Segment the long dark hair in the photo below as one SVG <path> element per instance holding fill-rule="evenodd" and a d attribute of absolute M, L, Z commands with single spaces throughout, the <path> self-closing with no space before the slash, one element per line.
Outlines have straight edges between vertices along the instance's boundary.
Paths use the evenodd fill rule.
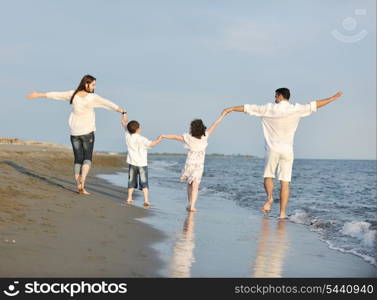
<path fill-rule="evenodd" d="M 73 99 L 77 93 L 78 92 L 84 90 L 89 93 L 89 92 L 86 88 L 86 84 L 89 84 L 96 80 L 96 78 L 90 75 L 85 75 L 81 80 L 78 87 L 77 88 L 73 94 L 70 100 L 70 104 L 72 104 L 73 100 Z"/>
<path fill-rule="evenodd" d="M 206 129 L 207 129 L 202 120 L 200 119 L 196 119 L 192 121 L 190 127 L 190 134 L 194 137 L 201 139 L 202 136 L 205 136 Z"/>

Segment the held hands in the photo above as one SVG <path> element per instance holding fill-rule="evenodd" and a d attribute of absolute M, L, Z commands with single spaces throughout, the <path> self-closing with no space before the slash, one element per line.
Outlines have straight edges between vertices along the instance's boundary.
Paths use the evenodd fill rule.
<path fill-rule="evenodd" d="M 127 114 L 123 114 L 125 115 L 122 115 L 121 121 L 120 121 L 123 126 L 126 126 L 128 122 L 128 119 Z"/>
<path fill-rule="evenodd" d="M 221 114 L 222 118 L 223 117 L 227 115 L 233 111 L 229 108 L 227 108 L 223 110 Z"/>

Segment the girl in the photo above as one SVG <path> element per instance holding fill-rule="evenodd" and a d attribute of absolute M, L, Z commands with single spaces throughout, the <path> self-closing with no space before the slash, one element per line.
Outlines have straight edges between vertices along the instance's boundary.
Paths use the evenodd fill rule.
<path fill-rule="evenodd" d="M 94 108 L 100 107 L 118 112 L 124 115 L 126 112 L 117 105 L 108 100 L 102 98 L 94 93 L 96 85 L 96 78 L 90 75 L 85 75 L 81 80 L 79 85 L 76 90 L 72 90 L 64 92 L 55 92 L 39 93 L 34 91 L 26 96 L 28 99 L 41 98 L 45 98 L 68 101 L 72 106 L 72 111 L 69 120 L 70 131 L 71 133 L 70 137 L 74 154 L 74 175 L 77 186 L 78 194 L 90 194 L 85 189 L 85 181 L 90 169 L 92 158 L 94 142 L 95 122 L 95 117 Z"/>
<path fill-rule="evenodd" d="M 208 144 L 208 137 L 211 135 L 227 113 L 226 111 L 223 111 L 217 120 L 212 124 L 208 130 L 201 119 L 196 119 L 191 122 L 190 129 L 190 133 L 183 134 L 182 136 L 172 135 L 162 135 L 163 138 L 177 140 L 183 142 L 186 149 L 188 149 L 186 162 L 180 178 L 181 181 L 187 181 L 188 205 L 186 209 L 190 212 L 196 212 L 195 206 L 198 196 L 199 187 L 203 173 L 205 156 L 205 150 Z"/>

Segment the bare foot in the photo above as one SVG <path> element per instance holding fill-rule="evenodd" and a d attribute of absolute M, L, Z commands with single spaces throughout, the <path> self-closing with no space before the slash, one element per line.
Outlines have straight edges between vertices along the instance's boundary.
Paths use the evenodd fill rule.
<path fill-rule="evenodd" d="M 89 195 L 91 194 L 84 189 L 86 188 L 82 188 L 81 191 L 81 193 L 79 194 Z"/>
<path fill-rule="evenodd" d="M 266 212 L 265 213 L 270 211 L 271 206 L 273 203 L 273 199 L 271 198 L 267 200 L 262 209 L 262 212 Z"/>
<path fill-rule="evenodd" d="M 77 193 L 81 194 L 80 193 L 82 188 L 81 180 L 81 176 L 80 176 L 76 179 L 77 189 Z"/>
<path fill-rule="evenodd" d="M 143 205 L 146 207 L 149 207 L 151 205 L 149 201 L 145 201 Z"/>
<path fill-rule="evenodd" d="M 190 208 L 189 206 L 185 208 L 187 209 L 186 210 L 189 212 L 196 212 L 198 211 L 194 208 Z"/>
<path fill-rule="evenodd" d="M 279 219 L 288 219 L 288 216 L 285 214 L 280 214 L 278 218 Z"/>
<path fill-rule="evenodd" d="M 81 195 L 89 195 L 91 194 L 84 189 L 85 188 L 79 187 L 77 189 L 77 193 L 79 193 Z"/>
<path fill-rule="evenodd" d="M 90 195 L 90 193 L 85 190 L 84 183 L 82 179 L 79 180 L 80 184 L 78 187 L 78 192 L 79 194 Z"/>
<path fill-rule="evenodd" d="M 127 201 L 128 204 L 132 204 L 134 201 L 135 200 L 129 199 Z"/>
<path fill-rule="evenodd" d="M 78 194 L 82 194 L 82 186 L 80 181 L 76 182 L 77 184 L 77 192 Z"/>

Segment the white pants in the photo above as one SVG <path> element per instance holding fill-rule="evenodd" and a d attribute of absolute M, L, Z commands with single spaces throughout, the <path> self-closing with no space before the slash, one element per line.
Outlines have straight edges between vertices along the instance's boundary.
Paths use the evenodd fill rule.
<path fill-rule="evenodd" d="M 276 171 L 277 169 L 278 180 L 281 181 L 291 182 L 292 169 L 294 157 L 293 153 L 279 153 L 271 150 L 266 153 L 265 159 L 265 163 L 264 178 L 268 177 L 269 178 L 275 178 Z"/>

